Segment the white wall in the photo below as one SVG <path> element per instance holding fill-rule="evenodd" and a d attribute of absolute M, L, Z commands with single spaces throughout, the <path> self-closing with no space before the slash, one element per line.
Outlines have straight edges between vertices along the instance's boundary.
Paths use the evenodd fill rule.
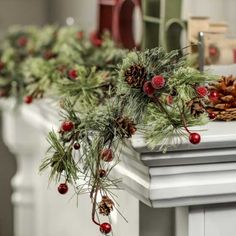
<path fill-rule="evenodd" d="M 0 34 L 2 34 L 7 27 L 11 25 L 20 24 L 24 25 L 33 24 L 41 25 L 46 23 L 48 19 L 48 9 L 47 5 L 48 1 L 46 0 L 0 0 Z"/>
<path fill-rule="evenodd" d="M 85 30 L 89 32 L 95 29 L 96 28 L 97 20 L 97 13 L 96 6 L 97 0 L 51 0 L 50 9 L 50 20 L 51 22 L 55 22 L 61 24 L 65 24 L 66 18 L 68 17 L 72 17 L 75 19 L 75 23 L 77 23 Z"/>

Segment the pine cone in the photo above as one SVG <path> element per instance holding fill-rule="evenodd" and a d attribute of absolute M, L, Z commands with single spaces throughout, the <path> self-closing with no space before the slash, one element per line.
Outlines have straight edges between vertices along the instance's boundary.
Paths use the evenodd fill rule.
<path fill-rule="evenodd" d="M 105 215 L 108 216 L 111 212 L 113 210 L 114 202 L 107 196 L 103 196 L 102 199 L 102 201 L 98 204 L 99 214 L 101 214 L 105 216 Z"/>
<path fill-rule="evenodd" d="M 134 122 L 127 117 L 118 117 L 116 120 L 116 126 L 119 130 L 120 133 L 122 137 L 129 138 L 135 133 L 137 129 L 136 128 Z"/>
<path fill-rule="evenodd" d="M 207 112 L 213 112 L 217 115 L 216 119 L 219 120 L 223 120 L 227 121 L 234 120 L 236 119 L 236 77 L 230 76 L 227 77 L 223 76 L 219 81 L 215 83 L 210 85 L 209 88 L 210 91 L 217 91 L 218 93 L 218 98 L 213 101 L 212 102 L 209 106 L 207 110 L 209 111 Z"/>
<path fill-rule="evenodd" d="M 144 67 L 140 65 L 134 65 L 127 69 L 124 74 L 125 78 L 125 80 L 131 87 L 136 88 L 142 88 L 145 81 L 145 79 L 147 75 L 147 73 Z"/>
<path fill-rule="evenodd" d="M 197 117 L 203 113 L 205 112 L 204 106 L 203 105 L 199 99 L 197 98 L 195 99 L 194 99 L 189 102 L 188 103 L 187 105 L 190 109 L 192 115 L 196 117 Z"/>

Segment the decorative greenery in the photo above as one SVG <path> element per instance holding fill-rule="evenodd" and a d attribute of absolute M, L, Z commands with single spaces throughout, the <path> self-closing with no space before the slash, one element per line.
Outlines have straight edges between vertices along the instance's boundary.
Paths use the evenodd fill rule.
<path fill-rule="evenodd" d="M 65 108 L 67 115 L 62 119 L 65 121 L 69 120 L 74 124 L 74 128 L 68 132 L 60 132 L 57 137 L 55 133 L 48 139 L 56 146 L 62 150 L 72 150 L 75 143 L 79 143 L 82 155 L 78 162 L 71 163 L 73 156 L 72 152 L 70 151 L 71 156 L 62 152 L 57 162 L 50 156 L 42 163 L 42 170 L 48 166 L 51 166 L 51 177 L 58 180 L 58 175 L 65 179 L 65 182 L 73 185 L 78 194 L 82 191 L 88 192 L 93 203 L 92 212 L 92 218 L 95 223 L 100 225 L 99 221 L 96 217 L 97 209 L 102 215 L 105 212 L 109 215 L 115 204 L 108 205 L 113 207 L 104 209 L 104 201 L 97 203 L 98 195 L 112 201 L 113 196 L 110 190 L 115 187 L 118 188 L 119 180 L 110 178 L 109 174 L 114 166 L 119 162 L 119 154 L 126 139 L 132 137 L 138 128 L 143 133 L 149 146 L 153 148 L 160 144 L 160 148 L 164 151 L 173 144 L 174 137 L 181 138 L 193 134 L 189 131 L 188 126 L 201 125 L 208 122 L 208 118 L 204 110 L 197 115 L 192 113 L 190 102 L 197 99 L 198 103 L 204 104 L 205 100 L 207 101 L 207 94 L 199 94 L 199 88 L 205 88 L 204 84 L 216 78 L 208 75 L 204 75 L 194 69 L 186 67 L 184 58 L 179 57 L 179 51 L 174 51 L 170 53 L 166 53 L 160 47 L 143 52 L 131 52 L 124 58 L 123 62 L 119 68 L 119 77 L 115 96 L 107 99 L 105 104 L 98 106 L 88 113 L 82 114 L 70 103 L 66 102 Z M 153 82 L 153 78 L 157 75 L 159 75 L 166 81 L 162 88 L 156 89 L 150 95 L 145 89 L 145 84 Z M 82 180 L 83 186 L 77 184 L 78 177 L 73 178 L 76 171 Z M 77 127 L 77 117 L 72 114 L 80 114 L 80 123 Z M 71 162 L 62 169 L 60 163 Z M 60 153 L 60 150 L 55 149 L 54 153 Z M 66 166 L 72 170 L 67 171 Z M 70 138 L 65 140 L 65 135 Z M 167 98 L 171 99 L 171 102 L 167 100 Z M 83 168 L 78 170 L 78 166 Z M 101 177 L 101 172 L 105 173 Z M 105 152 L 108 156 L 104 157 Z"/>
<path fill-rule="evenodd" d="M 189 127 L 208 123 L 208 115 L 205 109 L 208 97 L 207 83 L 215 79 L 215 77 L 203 74 L 187 65 L 185 59 L 178 50 L 167 53 L 161 48 L 156 48 L 142 52 L 136 51 L 128 52 L 117 48 L 106 34 L 103 39 L 94 38 L 86 39 L 82 31 L 75 28 L 46 27 L 42 30 L 34 29 L 14 33 L 6 38 L 7 46 L 2 50 L 0 60 L 0 71 L 3 81 L 10 77 L 9 84 L 0 86 L 3 92 L 7 88 L 8 96 L 14 84 L 20 89 L 21 93 L 35 99 L 45 96 L 53 96 L 62 97 L 60 104 L 62 111 L 61 116 L 62 122 L 59 132 L 51 131 L 48 137 L 50 148 L 39 170 L 51 169 L 50 180 L 61 182 L 59 191 L 62 195 L 67 192 L 67 183 L 71 184 L 77 194 L 89 193 L 92 203 L 92 221 L 100 227 L 101 232 L 110 232 L 110 225 L 106 223 L 101 224 L 97 213 L 108 216 L 116 206 L 112 190 L 119 187 L 120 179 L 111 178 L 110 173 L 119 161 L 121 150 L 127 139 L 131 138 L 137 130 L 143 134 L 150 148 L 158 148 L 165 152 L 171 146 L 178 144 L 180 140 L 188 137 L 191 144 L 198 144 L 201 138 L 200 134 L 189 131 Z M 15 44 L 23 34 L 28 43 L 18 48 Z M 31 99 L 25 101 L 30 104 Z M 99 195 L 102 200 L 98 202 Z"/>

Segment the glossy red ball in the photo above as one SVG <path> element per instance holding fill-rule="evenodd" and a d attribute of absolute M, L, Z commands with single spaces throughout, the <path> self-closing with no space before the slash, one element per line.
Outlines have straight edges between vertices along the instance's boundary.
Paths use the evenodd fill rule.
<path fill-rule="evenodd" d="M 152 85 L 151 81 L 146 81 L 143 86 L 143 91 L 146 95 L 150 97 L 153 96 L 154 92 L 155 94 L 155 89 Z"/>
<path fill-rule="evenodd" d="M 31 96 L 25 96 L 24 99 L 24 103 L 29 104 L 31 104 L 33 101 L 33 97 Z"/>
<path fill-rule="evenodd" d="M 79 150 L 80 148 L 80 144 L 78 143 L 74 143 L 73 147 L 74 147 L 75 150 Z"/>
<path fill-rule="evenodd" d="M 208 115 L 209 119 L 213 119 L 212 120 L 216 118 L 217 116 L 217 114 L 213 112 L 210 112 Z"/>
<path fill-rule="evenodd" d="M 75 79 L 79 76 L 78 75 L 77 71 L 74 69 L 68 71 L 68 76 L 69 78 L 74 80 Z"/>
<path fill-rule="evenodd" d="M 78 40 L 81 40 L 84 36 L 84 32 L 82 31 L 80 31 L 76 33 L 76 36 Z"/>
<path fill-rule="evenodd" d="M 190 133 L 189 137 L 189 141 L 193 144 L 199 144 L 201 140 L 201 136 L 197 133 Z"/>
<path fill-rule="evenodd" d="M 61 126 L 61 129 L 65 132 L 70 132 L 74 127 L 74 125 L 72 121 L 68 120 L 69 121 L 64 121 Z"/>
<path fill-rule="evenodd" d="M 215 101 L 217 101 L 219 96 L 218 92 L 216 90 L 212 90 L 214 91 L 211 91 L 209 95 L 209 99 L 214 102 Z"/>
<path fill-rule="evenodd" d="M 156 89 L 160 89 L 164 87 L 165 85 L 165 80 L 163 76 L 161 75 L 157 75 L 153 77 L 151 81 L 152 86 Z"/>
<path fill-rule="evenodd" d="M 65 183 L 61 183 L 58 187 L 58 192 L 61 194 L 66 194 L 68 191 L 68 185 Z"/>
<path fill-rule="evenodd" d="M 113 156 L 112 149 L 108 148 L 106 148 L 102 150 L 101 153 L 101 157 L 103 161 L 108 162 L 112 161 L 113 160 Z"/>
<path fill-rule="evenodd" d="M 101 46 L 103 42 L 98 36 L 96 32 L 92 32 L 90 35 L 90 42 L 96 47 L 100 47 Z"/>
<path fill-rule="evenodd" d="M 17 45 L 20 47 L 25 47 L 27 45 L 28 41 L 28 39 L 24 36 L 22 36 L 18 38 L 17 41 Z"/>
<path fill-rule="evenodd" d="M 208 94 L 208 92 L 207 88 L 203 86 L 200 86 L 196 88 L 196 92 L 197 92 L 199 96 L 204 97 Z"/>
<path fill-rule="evenodd" d="M 107 234 L 111 232 L 112 228 L 110 224 L 105 222 L 106 223 L 102 223 L 100 226 L 100 232 L 104 234 Z"/>

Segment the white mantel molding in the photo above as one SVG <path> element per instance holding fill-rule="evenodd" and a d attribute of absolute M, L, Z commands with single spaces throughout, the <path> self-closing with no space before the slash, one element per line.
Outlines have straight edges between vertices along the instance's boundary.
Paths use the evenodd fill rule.
<path fill-rule="evenodd" d="M 154 207 L 167 207 L 204 204 L 236 201 L 236 122 L 210 122 L 209 124 L 201 128 L 202 143 L 199 145 L 190 145 L 187 141 L 164 154 L 156 150 L 151 151 L 146 147 L 144 139 L 140 135 L 136 135 L 131 141 L 133 148 L 123 150 L 122 161 L 116 168 L 115 174 L 123 178 L 124 185 L 127 190 L 132 193 L 142 201 Z M 30 105 L 22 105 L 20 112 L 24 120 L 32 125 L 39 132 L 47 133 L 52 128 L 57 129 L 59 124 L 58 118 L 58 114 L 51 102 L 40 101 Z M 195 129 L 199 130 L 199 126 Z"/>
<path fill-rule="evenodd" d="M 132 139 L 130 143 L 131 148 L 124 148 L 121 157 L 122 161 L 115 168 L 114 175 L 123 178 L 123 186 L 136 197 L 145 203 L 153 207 L 169 207 L 191 205 L 207 204 L 225 202 L 232 202 L 236 201 L 236 122 L 211 122 L 207 125 L 202 127 L 195 127 L 190 130 L 197 130 L 201 133 L 202 141 L 199 145 L 190 145 L 187 140 L 180 145 L 173 148 L 164 154 L 157 149 L 153 150 L 148 149 L 142 136 L 136 134 Z M 55 109 L 54 102 L 40 101 L 30 105 L 22 105 L 20 111 L 21 117 L 39 132 L 47 134 L 47 132 L 53 128 L 57 131 L 59 124 L 58 117 L 58 111 Z"/>
<path fill-rule="evenodd" d="M 191 145 L 187 141 L 164 154 L 157 149 L 153 150 L 148 149 L 142 136 L 137 135 L 131 139 L 132 149 L 123 149 L 122 162 L 116 167 L 116 176 L 123 176 L 123 183 L 125 188 L 135 196 L 145 203 L 155 208 L 164 207 L 170 207 L 196 205 L 232 202 L 236 202 L 236 122 L 212 122 L 202 128 L 202 143 L 199 145 Z"/>

